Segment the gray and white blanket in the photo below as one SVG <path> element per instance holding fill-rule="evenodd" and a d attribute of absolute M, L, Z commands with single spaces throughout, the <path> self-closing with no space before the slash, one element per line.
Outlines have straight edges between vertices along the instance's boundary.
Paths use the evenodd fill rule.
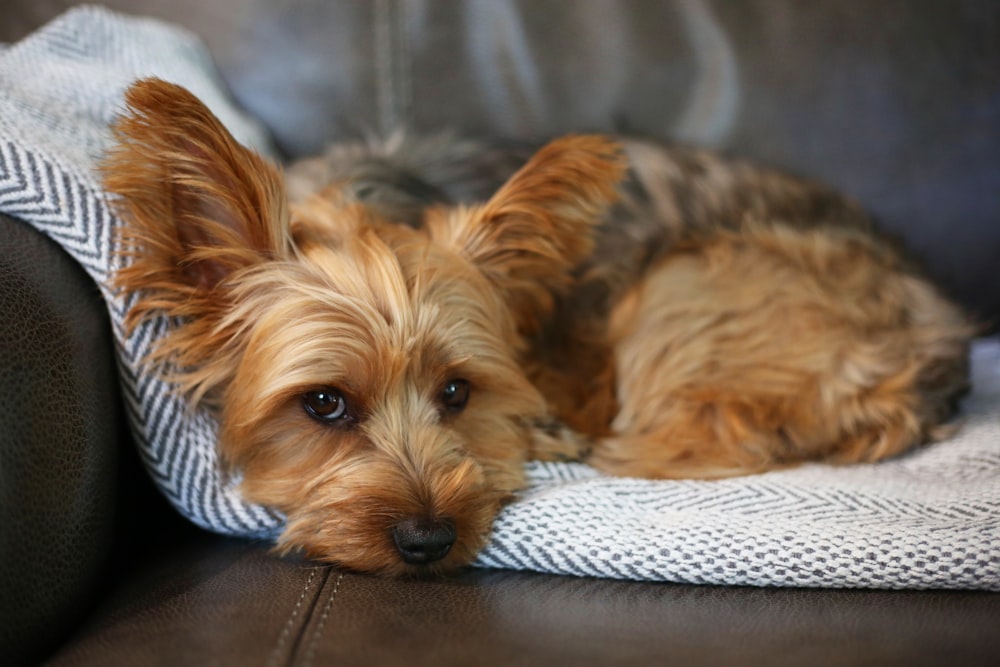
<path fill-rule="evenodd" d="M 650 481 L 604 477 L 583 464 L 529 463 L 530 487 L 497 518 L 492 539 L 476 565 L 628 579 L 719 584 L 832 587 L 1000 589 L 1000 340 L 983 340 L 974 349 L 974 392 L 964 403 L 965 427 L 952 439 L 879 464 L 839 468 L 819 465 L 724 481 Z M 208 412 L 187 409 L 157 378 L 141 373 L 138 362 L 167 324 L 154 321 L 127 337 L 121 323 L 128 305 L 106 287 L 115 263 L 112 232 L 115 222 L 94 169 L 110 138 L 108 125 L 121 109 L 122 90 L 136 78 L 153 75 L 185 85 L 205 101 L 242 142 L 269 153 L 267 132 L 228 101 L 203 46 L 194 35 L 161 23 L 121 16 L 93 6 L 74 9 L 19 43 L 0 49 L 0 211 L 24 220 L 60 243 L 103 288 L 117 341 L 122 381 L 134 433 L 151 476 L 179 511 L 201 527 L 224 534 L 271 539 L 282 529 L 282 515 L 242 500 L 234 486 L 220 475 L 215 446 L 216 425 Z"/>

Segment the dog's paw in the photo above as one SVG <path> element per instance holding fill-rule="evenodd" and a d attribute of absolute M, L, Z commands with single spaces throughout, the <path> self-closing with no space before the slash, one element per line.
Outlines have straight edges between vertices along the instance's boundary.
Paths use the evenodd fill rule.
<path fill-rule="evenodd" d="M 562 462 L 581 462 L 589 455 L 594 445 L 593 440 L 587 436 L 577 432 L 559 420 L 553 417 L 547 417 L 534 420 L 529 424 L 531 439 L 531 448 L 528 458 L 536 460 Z"/>

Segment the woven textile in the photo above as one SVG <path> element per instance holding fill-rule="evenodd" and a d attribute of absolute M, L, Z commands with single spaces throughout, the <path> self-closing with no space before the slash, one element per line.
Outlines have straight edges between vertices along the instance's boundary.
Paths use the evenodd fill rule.
<path fill-rule="evenodd" d="M 838 587 L 919 588 L 974 588 L 1000 590 L 1000 340 L 978 342 L 973 359 L 975 390 L 965 403 L 966 425 L 954 438 L 885 463 L 838 468 L 819 465 L 737 479 L 717 481 L 651 481 L 608 478 L 581 464 L 529 464 L 530 488 L 499 515 L 492 538 L 476 565 L 617 578 L 723 584 Z M 104 291 L 117 340 L 122 382 L 136 439 L 151 476 L 179 511 L 200 526 L 224 534 L 273 539 L 284 523 L 281 514 L 242 501 L 232 481 L 221 477 L 215 447 L 216 424 L 207 412 L 187 409 L 159 380 L 141 373 L 137 362 L 166 328 L 165 321 L 153 321 L 126 338 L 121 322 L 128 305 L 106 288 L 114 267 L 112 230 L 115 224 L 94 169 L 109 140 L 108 124 L 121 109 L 122 90 L 136 78 L 153 75 L 184 85 L 204 100 L 241 141 L 268 154 L 268 135 L 227 100 L 202 45 L 194 36 L 171 26 L 87 7 L 72 10 L 25 40 L 0 52 L 0 211 L 23 220 L 52 237 L 80 262 Z"/>

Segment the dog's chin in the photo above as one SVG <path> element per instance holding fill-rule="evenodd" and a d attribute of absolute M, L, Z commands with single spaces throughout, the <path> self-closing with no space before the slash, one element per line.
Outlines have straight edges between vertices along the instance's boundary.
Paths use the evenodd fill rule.
<path fill-rule="evenodd" d="M 437 577 L 451 574 L 472 563 L 489 538 L 493 522 L 500 509 L 503 496 L 478 487 L 446 504 L 439 505 L 435 513 L 378 502 L 370 496 L 346 498 L 338 505 L 286 511 L 287 524 L 276 545 L 278 553 L 293 554 L 355 572 L 387 576 L 416 578 Z M 428 536 L 435 526 L 446 526 L 444 538 Z"/>
<path fill-rule="evenodd" d="M 472 555 L 460 556 L 453 558 L 446 558 L 436 562 L 418 565 L 408 564 L 398 559 L 394 565 L 386 569 L 381 570 L 372 574 L 390 577 L 415 580 L 420 580 L 450 578 L 458 574 L 463 570 L 469 567 L 474 559 L 474 552 Z M 352 568 L 345 566 L 347 570 Z"/>
<path fill-rule="evenodd" d="M 431 579 L 451 576 L 470 566 L 479 551 L 485 546 L 486 538 L 457 540 L 445 557 L 429 562 L 416 564 L 406 562 L 391 544 L 369 545 L 361 549 L 346 549 L 332 536 L 324 540 L 296 540 L 294 536 L 283 535 L 276 546 L 276 551 L 283 556 L 296 556 L 357 573 L 408 579 Z"/>

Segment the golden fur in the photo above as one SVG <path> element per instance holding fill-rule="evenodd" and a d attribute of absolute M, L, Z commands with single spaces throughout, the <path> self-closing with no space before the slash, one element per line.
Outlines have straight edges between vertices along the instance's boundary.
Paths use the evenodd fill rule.
<path fill-rule="evenodd" d="M 593 465 L 612 474 L 702 478 L 746 474 L 816 459 L 839 463 L 878 460 L 939 436 L 965 384 L 969 323 L 891 245 L 877 236 L 856 206 L 823 188 L 705 153 L 591 136 L 562 137 L 541 149 L 482 204 L 419 206 L 416 224 L 397 223 L 335 182 L 289 206 L 282 176 L 273 166 L 237 144 L 196 98 L 175 85 L 145 79 L 128 90 L 129 111 L 115 126 L 117 144 L 105 164 L 105 186 L 118 200 L 127 265 L 116 277 L 120 288 L 140 295 L 129 323 L 162 313 L 178 322 L 149 362 L 193 399 L 213 405 L 220 421 L 220 451 L 226 464 L 241 473 L 245 498 L 279 509 L 289 518 L 279 546 L 358 570 L 394 574 L 438 572 L 469 562 L 486 541 L 495 512 L 524 484 L 523 463 L 530 458 L 568 459 L 586 455 Z"/>

